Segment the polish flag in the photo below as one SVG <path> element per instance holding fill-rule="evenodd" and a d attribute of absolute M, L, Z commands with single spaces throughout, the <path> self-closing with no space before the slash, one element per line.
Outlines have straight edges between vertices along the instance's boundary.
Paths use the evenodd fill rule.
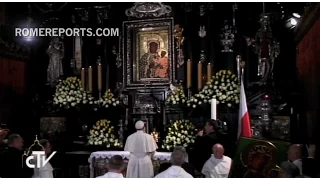
<path fill-rule="evenodd" d="M 239 112 L 238 129 L 238 139 L 240 136 L 245 137 L 252 137 L 251 125 L 250 120 L 249 113 L 247 108 L 246 97 L 244 89 L 243 81 L 241 79 L 240 94 L 240 103 Z"/>

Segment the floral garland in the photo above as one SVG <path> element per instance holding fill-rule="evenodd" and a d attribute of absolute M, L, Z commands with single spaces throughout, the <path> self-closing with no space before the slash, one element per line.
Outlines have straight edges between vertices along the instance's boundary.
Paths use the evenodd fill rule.
<path fill-rule="evenodd" d="M 55 93 L 53 99 L 53 104 L 60 106 L 58 107 L 63 107 L 67 109 L 71 107 L 73 107 L 79 104 L 93 104 L 94 102 L 94 98 L 89 94 L 82 90 L 81 85 L 81 80 L 76 77 L 68 77 L 68 78 L 62 81 L 57 84 Z"/>
<path fill-rule="evenodd" d="M 192 145 L 195 141 L 196 134 L 194 130 L 195 130 L 195 128 L 193 124 L 188 120 L 178 120 L 172 124 L 168 129 L 168 133 L 163 142 L 162 148 L 167 150 L 171 150 L 175 147 L 178 146 L 182 146 L 186 148 Z"/>
<path fill-rule="evenodd" d="M 225 104 L 229 107 L 231 107 L 239 103 L 239 95 L 240 89 L 237 76 L 234 74 L 229 70 L 222 70 L 218 72 L 217 72 L 210 81 L 206 83 L 206 84 L 200 92 L 188 100 L 187 105 L 187 106 L 195 108 L 204 104 L 209 103 L 214 96 L 217 100 L 217 104 Z"/>
<path fill-rule="evenodd" d="M 93 126 L 89 133 L 88 140 L 88 144 L 91 145 L 95 145 L 106 146 L 107 148 L 112 147 L 121 147 L 121 145 L 118 139 L 115 137 L 114 126 L 112 126 L 110 121 L 108 120 L 103 119 L 98 121 L 97 121 L 95 125 L 93 125 Z"/>
<path fill-rule="evenodd" d="M 184 92 L 183 87 L 176 87 L 176 88 L 172 90 L 170 95 L 169 96 L 166 100 L 165 104 L 168 105 L 178 105 L 185 104 L 186 100 L 186 97 Z"/>
<path fill-rule="evenodd" d="M 107 108 L 110 106 L 116 106 L 120 104 L 120 101 L 116 98 L 115 98 L 113 93 L 112 93 L 110 89 L 108 89 L 105 93 L 103 97 L 99 100 L 95 101 L 95 104 L 99 104 L 97 105 Z"/>

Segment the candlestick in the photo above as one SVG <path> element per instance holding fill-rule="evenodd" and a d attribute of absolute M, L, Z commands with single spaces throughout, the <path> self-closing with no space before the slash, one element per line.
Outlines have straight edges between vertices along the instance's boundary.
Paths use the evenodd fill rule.
<path fill-rule="evenodd" d="M 192 74 L 192 63 L 190 59 L 188 59 L 187 64 L 187 88 L 191 88 L 192 84 L 191 76 Z"/>
<path fill-rule="evenodd" d="M 209 82 L 211 80 L 212 76 L 212 68 L 211 63 L 208 63 L 207 68 L 207 81 Z"/>
<path fill-rule="evenodd" d="M 217 105 L 216 98 L 212 98 L 211 103 L 211 119 L 217 120 L 216 117 L 216 107 Z"/>
<path fill-rule="evenodd" d="M 82 88 L 84 92 L 85 90 L 85 70 L 83 67 L 81 70 L 81 78 Z"/>
<path fill-rule="evenodd" d="M 92 84 L 92 79 L 93 81 L 92 76 L 93 78 L 92 73 L 92 68 L 93 67 L 89 66 L 88 71 L 88 75 L 89 89 L 88 91 L 91 93 L 92 91 L 92 87 L 93 89 Z"/>
<path fill-rule="evenodd" d="M 201 90 L 202 88 L 202 63 L 203 62 L 199 61 L 198 66 L 198 90 Z"/>
<path fill-rule="evenodd" d="M 100 62 L 98 65 L 98 69 L 97 67 L 98 71 L 98 89 L 101 90 L 102 88 L 102 66 Z"/>

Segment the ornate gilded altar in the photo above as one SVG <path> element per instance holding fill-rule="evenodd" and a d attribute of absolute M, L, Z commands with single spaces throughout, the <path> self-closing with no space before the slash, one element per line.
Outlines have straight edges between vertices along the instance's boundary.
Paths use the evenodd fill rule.
<path fill-rule="evenodd" d="M 99 151 L 97 152 L 93 152 L 90 156 L 88 160 L 90 164 L 90 178 L 92 178 L 103 175 L 105 172 L 106 174 L 106 169 L 108 162 L 111 157 L 115 155 L 119 155 L 122 156 L 125 161 L 125 165 L 126 167 L 129 159 L 129 157 L 130 153 L 125 151 Z M 154 172 L 157 174 L 160 164 L 164 162 L 168 162 L 170 160 L 171 154 L 172 153 L 166 152 L 156 152 L 153 157 Z"/>

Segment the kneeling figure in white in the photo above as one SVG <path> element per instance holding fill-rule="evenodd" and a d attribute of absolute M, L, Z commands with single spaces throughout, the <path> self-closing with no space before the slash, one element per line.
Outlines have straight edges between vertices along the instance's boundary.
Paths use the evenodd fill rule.
<path fill-rule="evenodd" d="M 232 162 L 231 158 L 224 156 L 224 149 L 222 145 L 220 144 L 215 144 L 213 147 L 213 155 L 207 160 L 202 169 L 201 173 L 205 175 L 206 178 L 227 178 L 229 174 Z"/>
<path fill-rule="evenodd" d="M 143 121 L 138 121 L 135 125 L 137 132 L 132 134 L 127 138 L 124 150 L 130 152 L 129 162 L 128 162 L 126 178 L 152 178 L 154 175 L 154 173 L 152 161 L 152 157 L 156 150 L 158 148 L 156 143 L 152 136 L 144 132 L 145 128 L 144 123 Z"/>
<path fill-rule="evenodd" d="M 155 178 L 193 178 L 193 176 L 186 172 L 181 166 L 185 163 L 186 155 L 185 151 L 181 148 L 176 147 L 174 151 L 172 152 L 171 156 L 171 160 L 170 160 L 172 165 L 166 170 L 158 174 Z"/>

